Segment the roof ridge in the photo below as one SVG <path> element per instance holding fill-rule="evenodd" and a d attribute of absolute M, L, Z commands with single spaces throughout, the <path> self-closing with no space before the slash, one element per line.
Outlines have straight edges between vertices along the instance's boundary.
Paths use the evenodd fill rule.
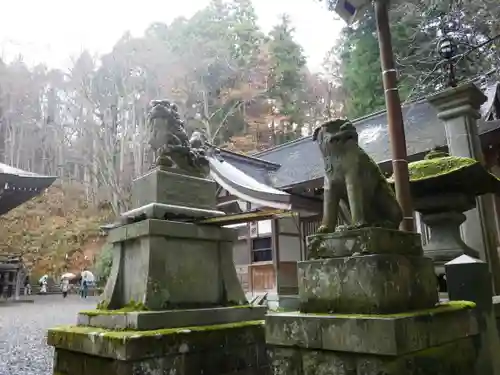
<path fill-rule="evenodd" d="M 305 141 L 307 139 L 313 137 L 311 135 L 298 138 L 288 142 L 277 145 L 262 151 L 260 151 L 252 155 L 255 158 L 259 159 L 261 155 L 264 155 L 269 152 L 285 148 L 295 144 L 298 143 Z"/>
<path fill-rule="evenodd" d="M 280 150 L 287 147 L 294 145 L 297 143 L 302 142 L 311 137 L 310 134 L 309 136 L 301 137 L 297 139 L 278 145 L 256 153 L 251 155 L 258 158 L 276 150 Z M 359 122 L 371 118 L 373 118 L 387 112 L 386 108 L 360 117 L 359 117 L 351 121 L 355 126 Z M 428 101 L 426 97 L 417 97 L 417 98 L 401 105 L 402 108 L 405 108 Z M 486 76 L 488 76 L 496 72 L 496 69 L 492 69 L 492 70 L 472 78 L 468 82 L 476 82 L 482 80 Z M 498 81 L 494 84 L 500 84 Z"/>
<path fill-rule="evenodd" d="M 280 167 L 281 165 L 277 163 L 272 162 L 249 155 L 221 148 L 220 147 L 220 151 L 224 153 L 228 154 L 232 156 L 250 160 L 256 163 L 265 164 L 275 167 Z"/>
<path fill-rule="evenodd" d="M 266 155 L 267 153 L 282 149 L 296 144 L 297 143 L 305 141 L 313 136 L 309 135 L 307 136 L 301 137 L 291 141 L 278 145 L 256 153 L 251 155 L 258 158 L 261 156 Z M 371 118 L 373 118 L 387 112 L 386 108 L 372 113 L 371 114 L 362 116 L 351 121 L 355 125 L 361 121 Z M 419 98 L 402 105 L 403 108 L 424 102 L 428 100 L 425 98 Z"/>

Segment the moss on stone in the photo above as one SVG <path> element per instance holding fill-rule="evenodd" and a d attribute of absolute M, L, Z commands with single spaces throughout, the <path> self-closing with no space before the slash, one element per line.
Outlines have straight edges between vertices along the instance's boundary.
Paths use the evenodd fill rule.
<path fill-rule="evenodd" d="M 322 254 L 326 253 L 327 248 L 326 250 L 325 244 L 322 237 L 320 236 L 312 236 L 308 244 L 308 252 L 309 256 L 308 257 L 309 259 L 313 259 L 320 258 Z"/>
<path fill-rule="evenodd" d="M 392 314 L 348 314 L 326 313 L 305 313 L 305 315 L 328 316 L 333 316 L 341 318 L 350 318 L 354 319 L 359 318 L 397 318 L 416 317 L 428 315 L 435 315 L 441 313 L 456 311 L 475 308 L 476 304 L 474 302 L 466 301 L 452 301 L 440 304 L 433 308 Z"/>
<path fill-rule="evenodd" d="M 257 321 L 251 321 L 216 325 L 187 327 L 180 328 L 162 329 L 145 331 L 123 330 L 109 330 L 100 328 L 83 326 L 66 326 L 56 327 L 50 330 L 50 333 L 57 336 L 59 334 L 67 336 L 68 334 L 87 335 L 94 335 L 105 338 L 111 339 L 125 340 L 143 337 L 150 337 L 167 335 L 186 334 L 193 332 L 213 331 L 239 328 L 264 325 L 264 320 L 259 320 Z"/>
<path fill-rule="evenodd" d="M 321 225 L 318 229 L 315 234 L 309 237 L 309 241 L 307 245 L 308 249 L 309 259 L 313 259 L 320 258 L 322 254 L 326 252 L 325 244 L 321 235 L 329 232 L 327 227 L 325 225 Z"/>
<path fill-rule="evenodd" d="M 442 305 L 453 306 L 457 306 L 462 308 L 466 308 L 466 307 L 470 308 L 474 308 L 476 307 L 476 303 L 471 301 L 449 301 L 445 303 Z"/>
<path fill-rule="evenodd" d="M 109 315 L 124 314 L 131 312 L 148 311 L 148 308 L 142 303 L 132 300 L 123 307 L 119 309 L 112 310 L 108 309 L 108 305 L 106 301 L 102 301 L 97 305 L 96 310 L 90 310 L 82 311 L 79 313 L 89 316 Z"/>
<path fill-rule="evenodd" d="M 106 315 L 124 315 L 128 313 L 144 311 L 150 311 L 146 306 L 140 303 L 131 302 L 124 307 L 119 309 L 113 310 L 99 309 L 99 305 L 96 310 L 88 310 L 80 311 L 80 314 L 86 315 L 90 317 Z M 226 306 L 229 308 L 252 308 L 255 306 L 248 304 L 243 305 L 236 305 Z"/>
<path fill-rule="evenodd" d="M 99 302 L 97 306 L 97 310 L 107 310 L 109 305 L 109 301 L 105 300 L 103 300 Z"/>
<path fill-rule="evenodd" d="M 415 181 L 433 178 L 443 175 L 458 171 L 459 170 L 479 163 L 477 160 L 465 157 L 447 156 L 442 156 L 440 157 L 430 158 L 410 163 L 408 166 L 410 178 L 411 181 Z"/>
<path fill-rule="evenodd" d="M 117 310 L 103 310 L 97 309 L 95 310 L 90 310 L 80 311 L 80 314 L 86 315 L 90 317 L 98 316 L 103 315 L 122 315 L 127 313 L 128 312 Z"/>

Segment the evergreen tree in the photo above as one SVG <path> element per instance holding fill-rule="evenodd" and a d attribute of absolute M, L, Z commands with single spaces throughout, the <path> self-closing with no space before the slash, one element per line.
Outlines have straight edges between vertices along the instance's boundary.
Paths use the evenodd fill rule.
<path fill-rule="evenodd" d="M 495 43 L 479 50 L 480 53 L 471 53 L 471 47 L 489 39 L 488 32 L 491 28 L 491 20 L 477 17 L 477 8 L 480 4 L 465 1 L 462 7 L 452 8 L 449 3 L 435 2 L 428 4 L 426 0 L 404 3 L 390 11 L 392 41 L 396 67 L 398 71 L 398 84 L 402 101 L 417 99 L 442 88 L 447 84 L 446 63 L 436 50 L 437 44 L 445 29 L 450 24 L 455 26 L 448 35 L 454 39 L 458 47 L 457 55 L 464 55 L 456 61 L 456 74 L 459 81 L 467 80 L 498 65 L 499 55 L 491 52 L 495 50 Z M 384 100 L 376 26 L 373 10 L 369 9 L 356 23 L 343 29 L 341 38 L 335 49 L 340 56 L 343 88 L 346 93 L 346 110 L 349 117 L 356 118 L 384 108 Z M 331 10 L 334 1 L 326 0 Z M 483 8 L 488 7 L 485 2 Z M 490 6 L 492 12 L 496 11 Z"/>
<path fill-rule="evenodd" d="M 288 126 L 292 126 L 296 123 L 296 128 L 300 129 L 303 122 L 301 110 L 301 97 L 300 92 L 304 85 L 304 74 L 303 69 L 306 63 L 302 47 L 295 41 L 293 36 L 294 30 L 292 26 L 288 15 L 283 15 L 279 24 L 274 27 L 270 33 L 269 49 L 272 62 L 271 70 L 268 82 L 269 82 L 268 92 L 269 98 L 273 99 L 277 101 L 280 114 L 288 117 Z M 280 141 L 288 141 L 292 137 L 297 137 L 290 131 L 293 129 L 283 129 L 284 136 Z"/>
<path fill-rule="evenodd" d="M 385 102 L 381 76 L 378 42 L 374 34 L 375 30 L 375 23 L 373 18 L 369 18 L 364 24 L 359 27 L 353 28 L 344 28 L 339 49 L 341 59 L 342 83 L 344 89 L 347 94 L 346 109 L 347 115 L 352 118 L 357 118 L 374 111 L 383 108 Z"/>
<path fill-rule="evenodd" d="M 344 28 L 338 49 L 341 61 L 342 81 L 343 88 L 347 95 L 346 111 L 349 117 L 357 118 L 385 108 L 385 101 L 383 85 L 378 41 L 376 31 L 376 22 L 373 12 L 368 12 L 362 21 L 351 27 Z M 427 69 L 429 65 L 421 62 L 418 68 L 414 65 L 406 67 L 398 65 L 398 59 L 396 59 L 396 65 L 400 73 L 398 81 L 399 90 L 402 100 L 406 99 L 419 78 L 419 74 L 403 74 L 413 68 L 411 73 L 415 73 L 415 69 Z M 401 23 L 392 26 L 392 32 L 393 50 L 398 51 L 413 52 L 408 50 L 408 45 L 413 29 L 411 24 Z"/>
<path fill-rule="evenodd" d="M 233 54 L 240 67 L 248 67 L 255 63 L 260 51 L 261 46 L 264 41 L 264 36 L 257 24 L 257 16 L 251 0 L 233 0 L 231 7 L 231 12 L 232 34 L 234 35 Z"/>

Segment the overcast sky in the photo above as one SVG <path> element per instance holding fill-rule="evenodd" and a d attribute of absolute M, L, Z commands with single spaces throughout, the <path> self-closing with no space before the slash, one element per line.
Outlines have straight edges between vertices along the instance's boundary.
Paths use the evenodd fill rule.
<path fill-rule="evenodd" d="M 176 17 L 182 15 L 188 17 L 209 3 L 208 0 L 49 0 L 3 0 L 0 16 L 0 56 L 9 61 L 16 53 L 22 53 L 28 65 L 45 61 L 49 66 L 63 68 L 69 65 L 70 57 L 76 57 L 84 48 L 96 53 L 108 52 L 120 36 L 128 29 L 134 35 L 141 35 L 149 24 L 156 21 L 169 23 Z M 318 70 L 325 54 L 331 47 L 337 38 L 342 25 L 342 21 L 334 20 L 333 14 L 326 11 L 325 5 L 314 0 L 253 0 L 259 19 L 260 26 L 267 32 L 278 21 L 279 15 L 285 12 L 289 14 L 296 29 L 296 40 L 304 47 L 310 69 Z"/>

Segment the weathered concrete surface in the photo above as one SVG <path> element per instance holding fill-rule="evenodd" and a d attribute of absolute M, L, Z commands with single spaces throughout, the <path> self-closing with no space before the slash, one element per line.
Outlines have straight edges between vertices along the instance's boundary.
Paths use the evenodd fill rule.
<path fill-rule="evenodd" d="M 356 353 L 384 355 L 402 355 L 440 345 L 463 338 L 477 335 L 479 331 L 472 309 L 460 305 L 446 304 L 436 308 L 408 313 L 389 315 L 340 315 L 292 313 L 269 313 L 266 317 L 266 343 L 273 345 Z"/>
<path fill-rule="evenodd" d="M 420 234 L 400 231 L 383 228 L 371 227 L 366 228 L 329 233 L 319 234 L 308 236 L 307 240 L 309 259 L 352 256 L 354 254 L 379 254 L 383 253 L 394 254 L 401 254 L 415 256 L 423 255 Z"/>
<path fill-rule="evenodd" d="M 48 336 L 48 343 L 56 347 L 54 373 L 60 375 L 93 375 L 97 374 L 118 375 L 154 375 L 158 374 L 189 375 L 209 374 L 214 375 L 245 374 L 249 375 L 266 374 L 268 362 L 264 342 L 263 321 L 205 327 L 197 327 L 151 331 L 111 331 L 87 327 L 63 327 L 50 330 Z"/>
<path fill-rule="evenodd" d="M 142 303 L 149 310 L 163 310 L 175 308 L 194 308 L 227 306 L 247 304 L 245 296 L 237 277 L 232 258 L 232 247 L 235 236 L 234 230 L 212 226 L 207 226 L 161 220 L 143 220 L 143 221 L 116 228 L 110 231 L 108 240 L 114 245 L 113 266 L 103 296 L 105 305 L 110 309 L 121 309 L 132 301 Z"/>
<path fill-rule="evenodd" d="M 386 314 L 430 308 L 434 306 L 438 301 L 437 287 L 432 260 L 424 257 L 417 257 L 392 254 L 376 254 L 359 256 L 313 260 L 298 263 L 298 273 L 300 308 L 301 312 L 324 313 Z"/>
<path fill-rule="evenodd" d="M 134 208 L 141 207 L 153 203 L 161 203 L 202 209 L 213 210 L 216 208 L 216 185 L 214 181 L 206 179 L 159 169 L 155 169 L 149 173 L 133 181 L 132 188 L 132 200 Z"/>
<path fill-rule="evenodd" d="M 229 307 L 181 310 L 149 311 L 124 312 L 109 310 L 99 310 L 83 311 L 78 314 L 78 325 L 119 330 L 122 329 L 145 330 L 152 330 L 184 327 L 189 326 L 207 326 L 219 324 L 226 324 L 260 320 L 264 319 L 267 309 L 265 306 L 237 306 L 235 307 Z"/>

